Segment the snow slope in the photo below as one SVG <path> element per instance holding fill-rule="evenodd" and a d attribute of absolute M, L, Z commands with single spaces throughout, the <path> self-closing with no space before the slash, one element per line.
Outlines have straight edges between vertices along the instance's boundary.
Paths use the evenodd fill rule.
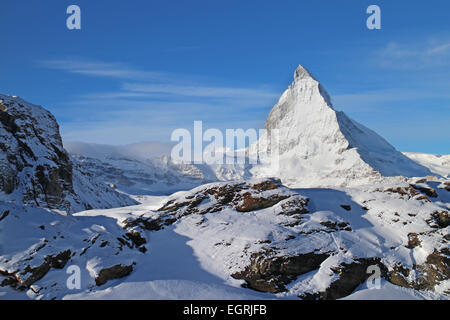
<path fill-rule="evenodd" d="M 440 155 L 420 153 L 404 152 L 405 155 L 414 161 L 428 168 L 432 172 L 447 178 L 450 177 L 450 155 Z"/>

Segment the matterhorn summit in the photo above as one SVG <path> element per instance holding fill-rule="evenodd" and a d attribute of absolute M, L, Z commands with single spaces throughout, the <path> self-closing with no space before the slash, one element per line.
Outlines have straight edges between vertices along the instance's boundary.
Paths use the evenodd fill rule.
<path fill-rule="evenodd" d="M 257 166 L 251 169 L 255 176 L 277 176 L 286 184 L 292 187 L 319 186 L 345 186 L 369 182 L 390 176 L 425 176 L 431 174 L 428 169 L 411 160 L 397 150 L 385 140 L 373 131 L 351 119 L 343 112 L 334 110 L 329 95 L 319 81 L 315 79 L 307 69 L 300 65 L 295 71 L 293 82 L 280 98 L 277 104 L 272 108 L 266 121 L 265 128 L 269 133 L 276 130 L 279 134 L 275 148 L 279 154 L 277 170 L 273 164 L 269 167 Z M 263 145 L 268 145 L 264 137 L 258 142 Z"/>

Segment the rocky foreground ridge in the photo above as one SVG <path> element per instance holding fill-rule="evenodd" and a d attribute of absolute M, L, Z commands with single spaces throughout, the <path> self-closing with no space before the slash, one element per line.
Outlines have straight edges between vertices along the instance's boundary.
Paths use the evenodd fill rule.
<path fill-rule="evenodd" d="M 398 286 L 431 293 L 444 297 L 449 294 L 450 263 L 449 234 L 450 217 L 444 203 L 448 203 L 450 195 L 448 182 L 432 180 L 408 181 L 394 185 L 371 186 L 364 189 L 333 190 L 329 189 L 288 189 L 277 180 L 258 179 L 249 181 L 212 183 L 173 195 L 157 208 L 150 210 L 144 205 L 107 210 L 87 211 L 71 216 L 63 216 L 40 209 L 2 205 L 0 217 L 6 244 L 0 257 L 0 284 L 43 298 L 62 298 L 66 293 L 63 270 L 68 264 L 82 266 L 84 274 L 82 291 L 95 292 L 109 285 L 117 285 L 117 281 L 141 269 L 145 270 L 145 255 L 152 255 L 152 234 L 172 231 L 191 239 L 189 245 L 208 271 L 227 282 L 253 290 L 275 294 L 278 298 L 296 296 L 303 299 L 338 299 L 350 294 L 369 278 L 368 267 L 377 265 L 384 280 Z M 19 228 L 26 240 L 13 246 L 9 240 Z"/>

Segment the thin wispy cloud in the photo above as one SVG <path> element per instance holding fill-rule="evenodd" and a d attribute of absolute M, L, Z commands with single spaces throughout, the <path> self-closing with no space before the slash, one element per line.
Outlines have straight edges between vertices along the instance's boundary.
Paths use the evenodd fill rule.
<path fill-rule="evenodd" d="M 83 98 L 101 99 L 110 98 L 159 98 L 164 97 L 168 99 L 182 96 L 187 97 L 229 99 L 231 100 L 242 99 L 256 103 L 269 99 L 275 99 L 280 93 L 270 91 L 267 87 L 259 88 L 249 88 L 216 86 L 197 84 L 197 80 L 190 79 L 184 75 L 178 75 L 162 72 L 139 70 L 121 63 L 111 63 L 76 60 L 63 60 L 52 60 L 42 61 L 41 64 L 45 67 L 75 74 L 79 74 L 87 76 L 112 78 L 118 80 L 120 85 L 120 89 L 112 92 L 101 92 L 82 95 Z M 130 82 L 129 80 L 140 81 L 138 82 Z"/>
<path fill-rule="evenodd" d="M 236 127 L 247 126 L 252 127 L 257 124 L 252 116 L 259 110 L 268 110 L 275 102 L 280 93 L 274 92 L 266 87 L 255 88 L 214 85 L 214 81 L 208 81 L 206 85 L 198 82 L 199 77 L 190 78 L 186 76 L 138 69 L 125 64 L 76 60 L 54 60 L 41 62 L 42 66 L 64 72 L 91 77 L 107 78 L 116 82 L 110 91 L 90 92 L 75 95 L 66 101 L 64 112 L 56 116 L 67 120 L 62 127 L 63 138 L 67 140 L 91 140 L 88 136 L 111 142 L 155 139 L 168 140 L 172 131 L 179 127 L 188 127 L 196 120 L 202 120 L 210 125 Z"/>
<path fill-rule="evenodd" d="M 45 60 L 40 63 L 45 67 L 75 74 L 79 74 L 88 76 L 105 77 L 125 80 L 128 79 L 135 79 L 154 81 L 162 81 L 168 78 L 167 74 L 159 72 L 139 70 L 122 63 L 108 63 L 96 61 L 89 61 L 65 59 L 58 60 Z"/>
<path fill-rule="evenodd" d="M 177 95 L 197 97 L 229 98 L 273 98 L 277 95 L 274 93 L 256 89 L 220 87 L 202 86 L 181 85 L 159 84 L 144 84 L 128 83 L 124 85 L 124 89 L 132 92 L 147 93 L 163 93 L 171 95 Z"/>
<path fill-rule="evenodd" d="M 444 41 L 417 41 L 413 43 L 405 43 L 391 42 L 384 48 L 378 51 L 375 58 L 381 66 L 396 69 L 424 69 L 438 67 L 446 67 L 450 66 L 450 40 L 446 40 Z"/>

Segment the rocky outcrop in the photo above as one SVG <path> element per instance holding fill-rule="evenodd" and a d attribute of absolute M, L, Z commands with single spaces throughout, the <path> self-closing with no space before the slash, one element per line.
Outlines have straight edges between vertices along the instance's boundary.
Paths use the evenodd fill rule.
<path fill-rule="evenodd" d="M 379 268 L 381 277 L 385 278 L 387 273 L 387 269 L 381 262 L 381 258 L 360 258 L 351 263 L 343 263 L 332 270 L 337 275 L 337 279 L 329 285 L 325 291 L 312 293 L 306 292 L 298 297 L 307 300 L 334 300 L 342 298 L 352 293 L 355 289 L 369 278 L 368 268 L 375 266 Z"/>
<path fill-rule="evenodd" d="M 415 265 L 411 269 L 400 264 L 395 266 L 388 274 L 388 280 L 392 283 L 404 287 L 411 288 L 417 290 L 433 290 L 438 283 L 450 279 L 450 252 L 447 248 L 443 250 L 436 250 L 427 257 L 425 262 L 419 265 Z"/>
<path fill-rule="evenodd" d="M 438 196 L 435 190 L 435 189 L 432 188 L 428 186 L 414 185 L 413 187 L 417 190 L 425 194 L 429 197 L 433 198 L 437 198 Z"/>
<path fill-rule="evenodd" d="M 72 161 L 63 146 L 57 121 L 51 113 L 43 108 L 27 102 L 20 98 L 0 94 L 0 191 L 3 200 L 21 203 L 28 205 L 58 209 L 70 212 L 93 208 L 116 206 L 135 203 L 134 201 L 118 193 L 106 186 L 100 186 L 94 182 L 94 178 L 83 175 L 80 171 L 75 169 Z M 109 193 L 109 202 L 102 199 L 103 193 Z M 90 193 L 87 198 L 84 193 L 81 197 L 78 191 Z"/>
<path fill-rule="evenodd" d="M 438 211 L 433 213 L 432 216 L 437 224 L 440 228 L 445 228 L 449 226 L 450 224 L 450 216 L 448 212 L 449 211 L 443 210 L 442 211 Z"/>
<path fill-rule="evenodd" d="M 4 212 L 7 207 L 10 214 L 0 222 L 0 243 L 2 247 L 0 255 L 0 287 L 9 287 L 14 289 L 18 292 L 38 291 L 47 299 L 53 299 L 58 292 L 67 290 L 66 281 L 72 273 L 66 273 L 69 267 L 78 267 L 82 278 L 82 284 L 86 290 L 88 286 L 103 285 L 108 281 L 126 276 L 133 271 L 133 263 L 147 251 L 146 245 L 148 241 L 144 233 L 132 228 L 123 228 L 110 218 L 102 217 L 64 215 L 45 209 L 0 202 L 0 212 Z M 18 234 L 26 236 L 18 238 Z"/>
<path fill-rule="evenodd" d="M 124 265 L 118 264 L 111 267 L 102 269 L 99 273 L 95 280 L 95 281 L 98 287 L 106 283 L 107 281 L 115 279 L 119 279 L 124 277 L 130 274 L 133 270 L 133 266 L 131 265 Z"/>
<path fill-rule="evenodd" d="M 306 208 L 309 199 L 297 196 L 292 192 L 287 192 L 286 188 L 278 190 L 281 186 L 281 182 L 276 179 L 260 179 L 253 182 L 224 182 L 208 184 L 194 189 L 188 192 L 188 194 L 180 198 L 173 198 L 166 202 L 162 207 L 158 209 L 159 215 L 148 218 L 130 218 L 123 221 L 126 228 L 130 228 L 138 226 L 146 230 L 151 230 L 156 231 L 177 221 L 183 217 L 193 214 L 204 215 L 208 213 L 220 212 L 226 208 L 232 208 L 239 212 L 250 212 L 271 207 L 284 200 L 287 200 L 281 204 L 282 209 L 282 214 L 290 215 L 309 212 Z M 204 203 L 208 203 L 208 205 L 199 206 Z"/>
<path fill-rule="evenodd" d="M 251 257 L 251 263 L 244 270 L 232 275 L 233 278 L 246 280 L 246 287 L 259 291 L 275 293 L 286 291 L 285 285 L 296 279 L 299 275 L 318 269 L 320 265 L 325 259 L 329 257 L 329 254 L 312 252 L 293 256 L 271 256 L 270 253 L 263 252 L 259 253 L 254 253 Z"/>
<path fill-rule="evenodd" d="M 0 286 L 10 286 L 17 289 L 21 290 L 29 288 L 33 284 L 37 281 L 43 278 L 52 268 L 57 269 L 63 269 L 70 258 L 72 253 L 69 249 L 58 253 L 45 256 L 42 263 L 36 266 L 31 266 L 31 264 L 26 264 L 25 262 L 23 269 L 11 272 L 0 270 L 0 275 L 2 275 L 6 278 L 0 283 Z M 28 257 L 30 258 L 24 262 L 33 260 L 33 257 Z"/>

